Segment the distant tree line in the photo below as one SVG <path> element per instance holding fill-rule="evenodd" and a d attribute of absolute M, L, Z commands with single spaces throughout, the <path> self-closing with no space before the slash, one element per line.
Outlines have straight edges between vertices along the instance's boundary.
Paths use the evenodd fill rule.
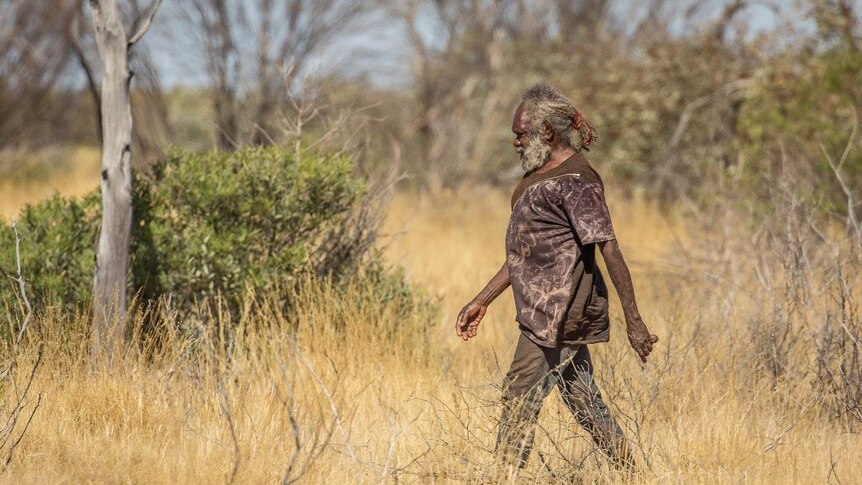
<path fill-rule="evenodd" d="M 712 192 L 698 189 L 739 177 L 756 194 L 760 178 L 780 166 L 802 172 L 825 194 L 824 207 L 846 212 L 842 191 L 819 146 L 838 159 L 862 113 L 859 6 L 851 0 L 769 2 L 730 0 L 725 2 L 592 0 L 407 0 L 403 1 L 285 0 L 179 0 L 164 7 L 157 35 L 195 40 L 177 47 L 201 58 L 205 85 L 165 91 L 150 52 L 142 48 L 133 53 L 132 106 L 136 121 L 134 141 L 142 164 L 159 158 L 170 143 L 231 151 L 243 146 L 279 143 L 298 128 L 291 122 L 312 103 L 315 107 L 301 130 L 310 135 L 325 118 L 350 110 L 372 121 L 365 137 L 363 164 L 369 171 L 396 163 L 409 173 L 411 182 L 424 188 L 451 187 L 473 179 L 505 184 L 518 174 L 509 145 L 511 106 L 525 85 L 544 78 L 567 92 L 600 133 L 594 161 L 605 173 L 664 200 L 683 200 L 693 208 Z M 4 1 L 0 34 L 0 146 L 41 146 L 58 143 L 98 143 L 98 110 L 94 109 L 99 78 L 92 33 L 85 20 L 86 0 Z M 408 81 L 384 88 L 360 76 L 345 77 L 339 71 L 308 74 L 310 60 L 348 42 L 352 35 L 386 26 L 400 34 L 399 46 L 383 46 L 377 56 L 393 51 L 408 53 Z M 856 148 L 842 167 L 846 184 L 858 188 L 862 174 L 862 160 Z M 143 8 L 136 1 L 122 2 L 129 20 Z M 771 28 L 755 32 L 752 18 L 772 18 Z M 782 149 L 794 155 L 794 163 L 781 163 Z M 349 60 L 357 66 L 371 59 L 358 54 Z"/>

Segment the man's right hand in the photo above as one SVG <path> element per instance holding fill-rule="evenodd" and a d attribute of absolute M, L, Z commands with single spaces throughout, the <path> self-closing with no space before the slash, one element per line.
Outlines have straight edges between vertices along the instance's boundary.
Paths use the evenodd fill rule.
<path fill-rule="evenodd" d="M 487 305 L 482 304 L 474 300 L 467 304 L 460 312 L 457 318 L 455 329 L 457 335 L 465 341 L 469 340 L 477 335 L 478 326 L 487 311 Z"/>

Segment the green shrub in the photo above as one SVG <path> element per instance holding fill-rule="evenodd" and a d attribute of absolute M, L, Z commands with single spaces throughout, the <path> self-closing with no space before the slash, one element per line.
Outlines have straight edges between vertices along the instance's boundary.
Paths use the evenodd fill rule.
<path fill-rule="evenodd" d="M 354 240 L 345 228 L 365 201 L 366 185 L 353 176 L 353 162 L 347 157 L 302 153 L 277 147 L 254 147 L 232 153 L 214 152 L 200 154 L 176 149 L 148 175 L 137 177 L 134 189 L 135 199 L 130 281 L 130 290 L 143 304 L 170 295 L 172 307 L 186 317 L 217 296 L 230 310 L 237 310 L 249 287 L 259 294 L 285 289 L 304 272 L 327 273 L 336 283 L 364 262 L 383 292 L 405 302 L 405 311 L 416 303 L 401 275 L 382 268 L 376 255 L 368 253 L 367 241 Z M 59 305 L 66 312 L 82 310 L 90 299 L 100 212 L 100 196 L 95 192 L 79 200 L 58 197 L 24 209 L 20 219 L 23 264 L 33 306 Z M 10 228 L 0 226 L 0 267 L 8 271 L 14 269 L 14 239 Z M 0 301 L 10 302 L 15 290 L 8 285 L 0 287 Z"/>
<path fill-rule="evenodd" d="M 261 291 L 271 289 L 280 279 L 292 277 L 307 266 L 320 238 L 358 202 L 363 194 L 363 185 L 352 177 L 352 162 L 346 157 L 325 157 L 306 152 L 297 159 L 295 152 L 282 149 L 257 147 L 233 153 L 215 152 L 204 154 L 175 151 L 148 176 L 137 181 L 135 193 L 136 209 L 132 269 L 133 280 L 146 300 L 169 292 L 182 306 L 219 295 L 232 300 L 239 298 L 247 284 Z"/>
<path fill-rule="evenodd" d="M 18 222 L 22 268 L 28 287 L 28 297 L 35 308 L 42 308 L 50 304 L 62 305 L 64 311 L 71 312 L 86 305 L 90 301 L 93 282 L 96 246 L 100 216 L 100 197 L 95 192 L 81 198 L 66 199 L 58 195 L 34 205 L 29 205 L 21 211 Z M 6 223 L 0 223 L 0 269 L 12 274 L 16 271 L 15 250 L 15 238 L 12 230 Z M 5 277 L 0 287 L 0 301 L 7 304 L 14 301 L 17 290 Z"/>

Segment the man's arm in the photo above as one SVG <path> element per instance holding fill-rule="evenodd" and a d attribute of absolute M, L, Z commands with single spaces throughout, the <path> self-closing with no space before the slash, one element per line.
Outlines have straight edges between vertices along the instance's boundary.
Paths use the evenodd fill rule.
<path fill-rule="evenodd" d="M 505 261 L 501 268 L 478 295 L 459 312 L 456 323 L 456 334 L 466 341 L 476 336 L 478 327 L 487 310 L 488 305 L 496 299 L 510 284 L 508 267 Z"/>
<path fill-rule="evenodd" d="M 598 243 L 601 252 L 606 264 L 609 275 L 620 298 L 627 326 L 627 332 L 630 343 L 642 361 L 646 362 L 648 356 L 652 351 L 652 345 L 658 341 L 657 335 L 650 334 L 638 311 L 637 305 L 630 273 L 616 240 L 612 240 Z"/>

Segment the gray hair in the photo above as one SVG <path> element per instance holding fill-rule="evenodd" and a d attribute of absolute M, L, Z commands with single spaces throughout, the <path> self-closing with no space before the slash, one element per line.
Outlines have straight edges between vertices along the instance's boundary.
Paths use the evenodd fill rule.
<path fill-rule="evenodd" d="M 579 150 L 589 151 L 588 145 L 597 138 L 594 129 L 573 105 L 569 99 L 557 89 L 544 82 L 531 85 L 523 94 L 521 98 L 521 104 L 530 123 L 530 129 L 533 135 L 537 133 L 546 122 L 557 136 L 566 141 Z M 579 133 L 579 140 L 574 144 L 572 139 L 575 131 Z"/>

